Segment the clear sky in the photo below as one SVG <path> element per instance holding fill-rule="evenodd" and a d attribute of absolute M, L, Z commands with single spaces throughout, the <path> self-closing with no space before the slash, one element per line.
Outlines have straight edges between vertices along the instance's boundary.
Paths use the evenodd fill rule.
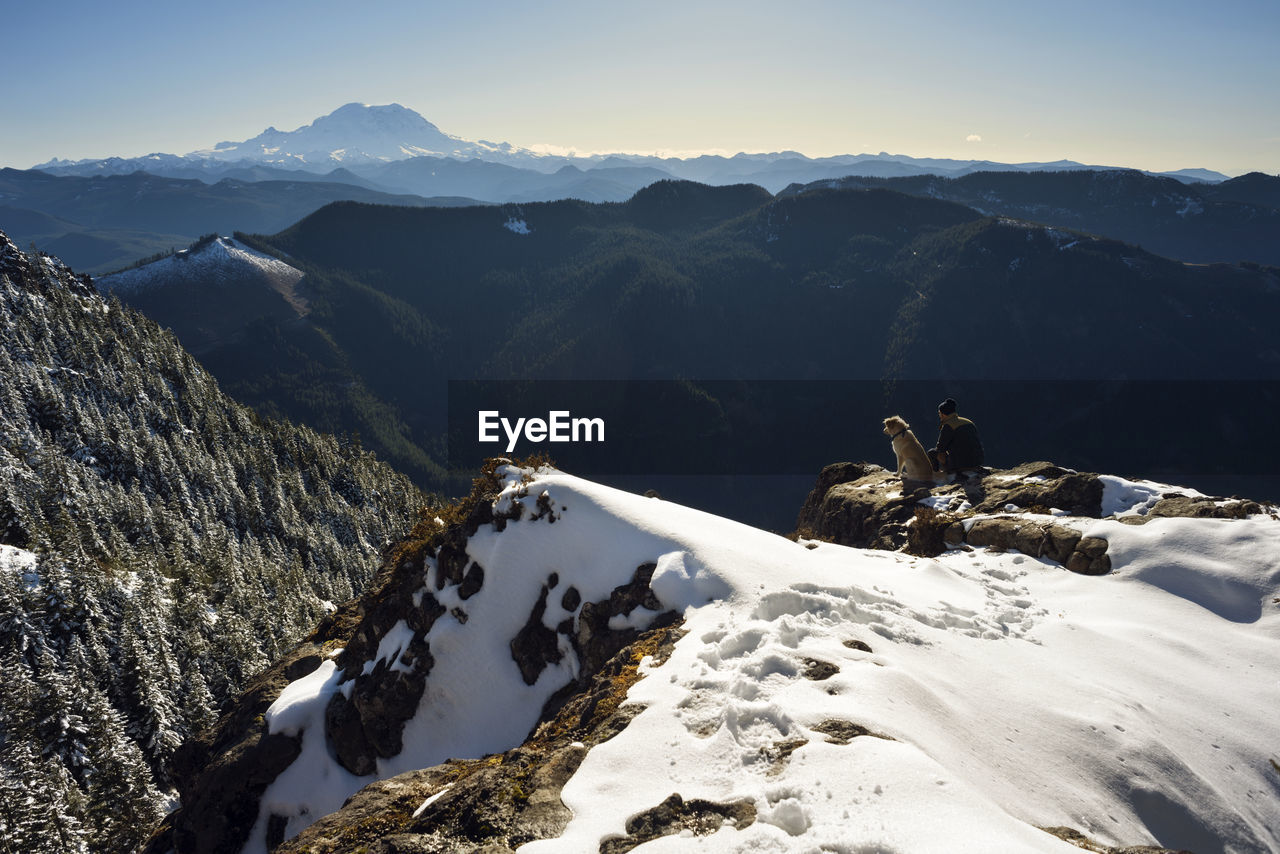
<path fill-rule="evenodd" d="M 1037 0 L 863 0 L 576 2 L 466 2 L 227 0 L 217 3 L 78 0 L 0 0 L 1 165 L 25 168 L 48 159 L 181 153 L 254 136 L 270 125 L 290 131 L 349 102 L 402 103 L 452 135 L 517 144 L 593 151 L 800 151 L 811 156 L 871 152 L 1023 162 L 1063 159 L 1156 170 L 1203 167 L 1234 175 L 1249 171 L 1280 172 L 1280 2 L 1276 0 L 1081 0 L 1050 3 Z"/>

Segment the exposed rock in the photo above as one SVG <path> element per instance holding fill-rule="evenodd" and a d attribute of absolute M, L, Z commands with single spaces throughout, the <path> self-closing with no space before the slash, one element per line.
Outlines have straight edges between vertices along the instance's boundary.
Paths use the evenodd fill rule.
<path fill-rule="evenodd" d="M 1202 496 L 1168 495 L 1158 500 L 1148 513 L 1147 517 L 1180 517 L 1203 518 L 1241 519 L 1264 512 L 1262 506 L 1253 501 L 1239 500 L 1224 502 L 1211 497 Z"/>
<path fill-rule="evenodd" d="M 839 672 L 840 668 L 833 663 L 810 658 L 805 658 L 805 668 L 802 674 L 804 678 L 815 681 L 822 681 L 830 678 Z"/>
<path fill-rule="evenodd" d="M 460 599 L 465 601 L 480 591 L 483 585 L 484 575 L 484 571 L 479 563 L 472 562 L 463 579 L 459 586 L 458 594 Z"/>
<path fill-rule="evenodd" d="M 856 547 L 899 550 L 920 556 L 936 556 L 948 550 L 967 547 L 1012 550 L 1057 563 L 1078 574 L 1103 575 L 1112 569 L 1106 541 L 1097 537 L 1084 538 L 1076 528 L 1058 521 L 1055 512 L 1098 519 L 1102 510 L 1103 483 L 1095 474 L 1076 472 L 1045 462 L 1030 462 L 1005 470 L 993 470 L 961 483 L 918 487 L 875 465 L 864 463 L 835 463 L 824 468 L 797 519 L 797 535 Z M 1146 515 L 1120 516 L 1121 523 L 1138 524 L 1162 517 L 1241 519 L 1265 511 L 1257 502 L 1170 493 L 1156 502 Z"/>
<path fill-rule="evenodd" d="M 240 850 L 258 816 L 258 804 L 265 789 L 300 754 L 299 738 L 268 734 L 265 713 L 288 684 L 314 671 L 335 648 L 344 648 L 336 661 L 344 680 L 354 680 L 350 701 L 338 692 L 326 712 L 326 733 L 330 748 L 348 770 L 368 774 L 378 757 L 398 753 L 404 723 L 416 712 L 433 660 L 424 638 L 444 610 L 430 592 L 422 589 L 426 558 L 437 557 L 441 586 L 463 583 L 469 563 L 464 543 L 484 524 L 503 525 L 510 516 L 496 517 L 491 508 L 501 486 L 496 460 L 477 478 L 470 496 L 452 507 L 423 514 L 413 532 L 388 555 L 366 594 L 325 618 L 308 639 L 255 679 L 213 729 L 183 745 L 171 763 L 170 777 L 177 782 L 183 805 L 165 819 L 145 848 L 146 854 L 200 854 Z M 396 662 L 381 661 L 366 675 L 363 666 L 376 658 L 381 638 L 403 620 L 412 636 Z M 443 528 L 434 520 L 438 512 L 450 520 Z M 482 573 L 475 573 L 472 583 L 483 583 Z"/>
<path fill-rule="evenodd" d="M 766 773 L 769 777 L 781 774 L 788 762 L 792 753 L 809 743 L 806 738 L 776 741 L 769 745 L 761 747 L 759 751 L 762 758 L 771 765 Z"/>
<path fill-rule="evenodd" d="M 840 463 L 825 467 L 797 519 L 798 535 L 861 547 L 898 549 L 905 545 L 913 554 L 934 555 L 964 540 L 964 532 L 955 523 L 959 517 L 1003 512 L 1008 505 L 1047 514 L 1052 508 L 1095 518 L 1100 515 L 1103 485 L 1096 475 L 1073 472 L 1045 462 L 1024 464 L 1008 470 L 992 471 L 961 483 L 912 488 L 916 482 L 903 482 L 892 473 L 866 463 Z M 1058 532 L 1046 548 L 1061 556 L 1065 549 L 1066 532 Z M 933 498 L 933 507 L 922 507 L 920 499 Z M 1005 548 L 1016 547 L 1010 538 Z"/>
<path fill-rule="evenodd" d="M 563 655 L 560 650 L 556 631 L 546 627 L 543 623 L 549 589 L 545 583 L 541 589 L 540 595 L 524 625 L 510 643 L 512 655 L 520 670 L 524 681 L 527 685 L 533 685 L 547 665 L 560 661 Z"/>
<path fill-rule="evenodd" d="M 914 518 L 919 498 L 930 494 L 925 488 L 903 495 L 901 481 L 892 473 L 878 467 L 868 467 L 869 472 L 854 480 L 834 483 L 815 504 L 811 505 L 822 486 L 824 477 L 820 477 L 819 486 L 811 493 L 798 522 L 797 532 L 802 536 L 861 547 L 897 549 L 907 542 L 907 523 Z M 847 476 L 856 473 L 855 464 L 837 464 Z M 829 465 L 824 471 L 825 479 L 833 478 Z"/>
<path fill-rule="evenodd" d="M 327 748 L 347 770 L 362 777 L 376 772 L 377 761 L 400 753 L 404 724 L 417 714 L 434 662 L 427 638 L 434 622 L 447 613 L 435 594 L 453 585 L 461 602 L 480 593 L 488 582 L 485 571 L 468 557 L 466 542 L 484 525 L 501 532 L 514 520 L 553 523 L 561 510 L 542 495 L 532 516 L 519 499 L 494 510 L 502 484 L 495 460 L 474 483 L 471 495 L 458 504 L 424 514 L 409 538 L 390 551 L 368 594 L 328 615 L 308 642 L 261 677 L 207 740 L 184 748 L 174 778 L 195 783 L 183 791 L 183 803 L 154 835 L 148 854 L 239 851 L 257 819 L 262 792 L 301 753 L 299 738 L 267 735 L 264 713 L 289 683 L 314 671 L 339 646 L 336 663 L 346 690 L 335 692 L 324 711 Z M 677 636 L 675 614 L 665 613 L 649 586 L 656 564 L 646 562 L 602 601 L 584 603 L 577 589 L 565 589 L 559 601 L 578 610 L 553 631 L 542 624 L 550 592 L 561 580 L 552 573 L 522 631 L 511 641 L 512 657 L 529 683 L 570 645 L 580 658 L 579 678 L 555 694 L 544 707 L 540 726 L 524 745 L 495 758 L 449 763 L 440 772 L 384 782 L 353 799 L 353 821 L 343 817 L 315 832 L 329 834 L 321 847 L 303 848 L 286 841 L 282 850 L 479 852 L 508 850 L 531 839 L 557 835 L 570 818 L 558 795 L 588 746 L 620 732 L 639 709 L 619 707 L 644 655 L 664 655 Z M 287 822 L 267 816 L 268 841 L 279 842 Z M 401 641 L 401 649 L 389 658 L 380 647 L 390 632 Z M 440 793 L 444 774 L 453 787 L 414 816 L 427 797 Z M 627 627 L 610 628 L 611 620 L 634 616 Z M 456 607 L 453 615 L 465 622 L 465 607 Z"/>
<path fill-rule="evenodd" d="M 593 672 L 612 656 L 616 650 L 640 635 L 637 629 L 610 629 L 609 624 L 613 617 L 630 615 L 638 607 L 657 613 L 662 607 L 649 585 L 656 567 L 656 563 L 646 563 L 637 567 L 630 581 L 615 588 L 607 601 L 582 604 L 578 615 L 577 628 L 572 640 L 584 672 Z"/>
<path fill-rule="evenodd" d="M 1090 839 L 1080 832 L 1072 828 L 1066 827 L 1043 827 L 1042 830 L 1082 849 L 1097 854 L 1190 854 L 1190 852 L 1165 848 L 1157 846 L 1125 846 L 1117 847 L 1107 846 Z"/>
<path fill-rule="evenodd" d="M 1081 536 L 1072 528 L 1056 523 L 1047 510 L 1064 506 L 1096 515 L 1101 511 L 1102 484 L 1095 476 L 1067 471 L 1047 463 L 1028 463 L 1010 470 L 995 472 L 961 483 L 903 492 L 904 485 L 894 474 L 875 469 L 852 481 L 835 482 L 868 468 L 847 463 L 826 467 L 799 520 L 811 526 L 797 531 L 801 535 L 859 547 L 902 549 L 918 556 L 934 556 L 961 545 L 1019 551 L 1067 565 Z M 1029 520 L 1024 516 L 995 516 L 964 524 L 964 519 L 1003 511 L 1009 505 L 1041 511 L 1044 519 Z M 1087 561 L 1077 557 L 1073 565 L 1078 571 L 1101 572 L 1110 564 L 1092 554 Z M 828 482 L 833 483 L 819 502 L 814 496 Z M 922 499 L 932 499 L 932 506 L 921 505 Z"/>
<path fill-rule="evenodd" d="M 1097 519 L 1102 509 L 1103 484 L 1096 475 L 1071 471 L 1046 462 L 1029 462 L 1007 470 L 991 470 L 962 482 L 929 487 L 902 481 L 894 474 L 867 463 L 839 463 L 825 467 L 797 519 L 797 535 L 858 547 L 899 550 L 920 556 L 936 556 L 950 549 L 969 547 L 1013 550 L 1048 560 L 1084 574 L 1104 574 L 1110 570 L 1105 541 L 1096 539 L 1081 548 L 1081 535 L 1075 528 L 1058 522 L 1053 510 Z M 1183 506 L 1170 504 L 1170 513 Z"/>
<path fill-rule="evenodd" d="M 1033 557 L 1046 557 L 1058 563 L 1065 565 L 1074 552 L 1081 536 L 1075 529 L 1053 523 L 1048 516 L 1043 520 L 1011 516 L 977 519 L 963 536 L 962 541 L 976 548 L 986 547 L 1001 550 L 1016 550 Z M 1106 541 L 1100 541 L 1104 552 Z"/>
<path fill-rule="evenodd" d="M 403 723 L 416 712 L 434 661 L 425 637 L 444 611 L 433 592 L 455 584 L 462 601 L 483 591 L 486 573 L 466 555 L 466 540 L 484 524 L 500 531 L 515 519 L 553 523 L 563 509 L 538 500 L 534 514 L 519 500 L 495 514 L 496 480 L 480 478 L 470 499 L 444 513 L 444 527 L 425 517 L 409 540 L 391 551 L 369 594 L 327 616 L 310 639 L 256 680 L 213 732 L 181 748 L 172 768 L 184 799 L 147 847 L 148 854 L 231 851 L 241 848 L 258 814 L 260 795 L 300 751 L 299 739 L 267 734 L 264 712 L 288 683 L 311 672 L 340 645 L 346 649 L 335 661 L 352 689 L 334 694 L 325 718 L 329 747 L 345 767 L 360 775 L 375 770 L 377 758 L 398 753 Z M 663 614 L 649 585 L 656 565 L 646 562 L 602 601 L 583 601 L 580 591 L 550 576 L 521 633 L 511 643 L 513 657 L 529 682 L 571 645 L 581 660 L 580 677 L 547 701 L 537 726 L 523 745 L 496 756 L 448 763 L 367 786 L 338 811 L 275 849 L 280 852 L 459 852 L 465 854 L 508 852 L 533 839 L 557 837 L 571 817 L 559 794 L 589 748 L 621 732 L 641 709 L 623 702 L 645 655 L 665 656 L 679 635 L 674 614 Z M 826 467 L 800 515 L 800 534 L 846 544 L 938 554 L 949 548 L 985 547 L 1017 550 L 1089 575 L 1110 571 L 1106 540 L 1082 536 L 1048 511 L 1100 514 L 1102 485 L 1098 478 L 1038 462 L 956 484 L 904 491 L 901 481 L 876 465 L 848 463 Z M 742 828 L 756 819 L 750 802 L 719 804 L 673 797 L 629 820 L 626 836 L 604 841 L 600 849 L 620 852 L 672 833 L 710 834 L 729 822 Z M 1247 516 L 1256 504 L 1165 496 L 1150 515 Z M 812 728 L 838 745 L 863 736 L 889 738 L 850 721 L 832 719 Z M 394 660 L 375 661 L 383 637 L 401 622 L 406 644 Z M 788 738 L 763 751 L 773 767 L 782 767 L 805 740 Z M 569 616 L 553 630 L 541 624 L 552 589 Z M 805 660 L 805 677 L 826 680 L 838 671 L 833 663 Z M 639 608 L 652 612 L 629 622 L 651 629 L 610 628 Z M 434 584 L 422 587 L 428 559 L 435 560 Z M 851 638 L 844 645 L 871 654 L 868 644 Z M 1164 850 L 1099 848 L 1112 853 Z M 267 828 L 283 834 L 283 821 Z"/>
<path fill-rule="evenodd" d="M 561 603 L 567 611 L 578 609 L 577 619 L 565 619 L 554 632 L 543 624 L 547 598 L 552 585 L 545 584 L 526 624 L 511 643 L 512 654 L 526 683 L 532 685 L 547 665 L 558 662 L 563 656 L 557 635 L 565 635 L 578 657 L 581 672 L 591 674 L 621 648 L 636 638 L 640 632 L 633 628 L 612 629 L 609 625 L 614 616 L 629 616 L 638 607 L 654 612 L 654 619 L 649 625 L 657 624 L 657 613 L 662 607 L 649 585 L 657 564 L 647 563 L 639 566 L 628 583 L 615 588 L 606 601 L 581 603 L 581 594 L 573 586 L 566 590 Z M 551 699 L 554 704 L 562 694 L 580 689 L 580 684 L 572 683 Z M 666 614 L 667 621 L 675 615 Z"/>
<path fill-rule="evenodd" d="M 796 527 L 802 536 L 811 536 L 805 532 L 820 530 L 819 519 L 823 502 L 830 489 L 839 484 L 853 482 L 876 472 L 888 473 L 880 466 L 864 462 L 843 462 L 830 464 L 824 467 L 819 475 L 817 483 L 806 499 L 800 511 Z"/>
<path fill-rule="evenodd" d="M 628 836 L 607 838 L 600 843 L 599 854 L 623 854 L 644 843 L 663 837 L 689 831 L 698 836 L 705 836 L 716 832 L 726 825 L 741 829 L 749 826 L 756 821 L 756 808 L 754 802 L 748 799 L 723 803 L 694 799 L 686 802 L 678 793 L 674 793 L 660 804 L 629 819 L 625 826 Z"/>
<path fill-rule="evenodd" d="M 1107 546 L 1106 541 L 1100 538 L 1092 537 L 1087 537 L 1080 540 L 1074 551 L 1065 563 L 1066 567 L 1071 571 L 1087 575 L 1103 575 L 1110 571 L 1111 567 L 1110 559 L 1105 553 Z"/>
<path fill-rule="evenodd" d="M 1104 487 L 1096 474 L 1075 472 L 1047 462 L 1031 462 L 1006 470 L 993 472 L 980 479 L 978 488 L 971 490 L 973 494 L 981 493 L 980 500 L 972 501 L 974 512 L 995 512 L 1010 504 L 1029 509 L 1062 509 L 1073 515 L 1099 518 Z"/>
<path fill-rule="evenodd" d="M 945 551 L 948 546 L 948 533 L 955 524 L 955 517 L 946 513 L 941 513 L 930 507 L 916 505 L 914 512 L 914 517 L 907 529 L 907 542 L 906 549 L 909 553 L 920 556 L 935 556 Z"/>
<path fill-rule="evenodd" d="M 424 690 L 427 676 L 434 662 L 426 643 L 416 634 L 408 649 L 398 659 L 413 668 L 409 673 L 392 669 L 386 660 L 379 661 L 371 673 L 356 680 L 349 700 L 342 694 L 335 694 L 326 709 L 326 735 L 340 764 L 358 776 L 373 774 L 377 768 L 376 759 L 394 757 L 402 748 L 402 733 L 405 724 L 416 712 Z"/>
<path fill-rule="evenodd" d="M 890 736 L 875 732 L 861 725 L 846 720 L 834 719 L 828 719 L 812 727 L 814 731 L 828 735 L 827 741 L 834 744 L 843 745 L 849 744 L 854 738 L 866 736 L 887 740 L 895 740 Z"/>
<path fill-rule="evenodd" d="M 580 592 L 573 586 L 569 586 L 566 590 L 561 599 L 561 608 L 570 612 L 576 611 L 582 600 Z"/>

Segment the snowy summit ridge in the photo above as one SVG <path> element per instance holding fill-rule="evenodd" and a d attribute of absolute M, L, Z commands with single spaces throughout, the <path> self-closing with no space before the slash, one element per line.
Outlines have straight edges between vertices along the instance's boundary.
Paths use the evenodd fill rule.
<path fill-rule="evenodd" d="M 611 489 L 550 469 L 524 469 L 498 467 L 457 524 L 423 520 L 418 548 L 399 551 L 384 585 L 361 604 L 359 625 L 335 636 L 340 614 L 289 661 L 292 677 L 261 716 L 262 738 L 294 746 L 249 758 L 215 757 L 205 774 L 216 780 L 251 766 L 265 785 L 254 826 L 237 831 L 235 847 L 246 852 L 334 850 L 373 814 L 413 850 L 556 852 L 711 851 L 1073 852 L 1068 827 L 1104 845 L 1156 844 L 1199 851 L 1280 851 L 1280 787 L 1273 757 L 1280 692 L 1280 523 L 1272 507 L 1238 518 L 1155 518 L 1155 501 L 1177 488 L 1113 479 L 1102 481 L 1106 519 L 1053 515 L 1054 522 L 1106 543 L 1112 571 L 1091 577 L 1024 553 L 955 547 L 934 558 L 787 539 L 684 507 Z M 567 726 L 558 710 L 567 685 L 582 685 L 607 635 L 624 651 L 600 673 L 636 673 L 603 736 L 574 729 L 607 703 L 608 681 Z M 172 839 L 203 838 L 196 817 L 220 810 L 198 781 L 171 822 Z M 681 632 L 666 649 L 624 647 L 675 619 Z M 556 750 L 538 746 L 563 728 L 568 733 Z"/>
<path fill-rule="evenodd" d="M 303 273 L 285 262 L 253 249 L 230 237 L 217 237 L 148 264 L 97 278 L 97 284 L 103 291 L 122 293 L 158 287 L 192 283 L 205 284 L 251 271 L 263 277 L 280 289 L 291 288 L 303 277 Z"/>

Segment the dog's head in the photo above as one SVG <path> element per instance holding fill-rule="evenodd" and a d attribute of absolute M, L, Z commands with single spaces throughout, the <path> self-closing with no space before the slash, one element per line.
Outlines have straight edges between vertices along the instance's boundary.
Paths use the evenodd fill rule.
<path fill-rule="evenodd" d="M 883 420 L 884 428 L 883 432 L 890 437 L 909 429 L 909 424 L 899 416 L 895 415 L 887 418 Z"/>

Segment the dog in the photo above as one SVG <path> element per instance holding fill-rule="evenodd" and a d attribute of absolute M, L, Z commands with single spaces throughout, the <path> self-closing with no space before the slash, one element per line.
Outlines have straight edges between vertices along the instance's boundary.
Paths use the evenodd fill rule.
<path fill-rule="evenodd" d="M 895 415 L 885 419 L 883 432 L 891 438 L 893 450 L 897 459 L 897 475 L 906 480 L 929 483 L 943 483 L 947 475 L 934 470 L 925 450 L 914 434 L 909 428 L 909 424 L 899 416 Z"/>

